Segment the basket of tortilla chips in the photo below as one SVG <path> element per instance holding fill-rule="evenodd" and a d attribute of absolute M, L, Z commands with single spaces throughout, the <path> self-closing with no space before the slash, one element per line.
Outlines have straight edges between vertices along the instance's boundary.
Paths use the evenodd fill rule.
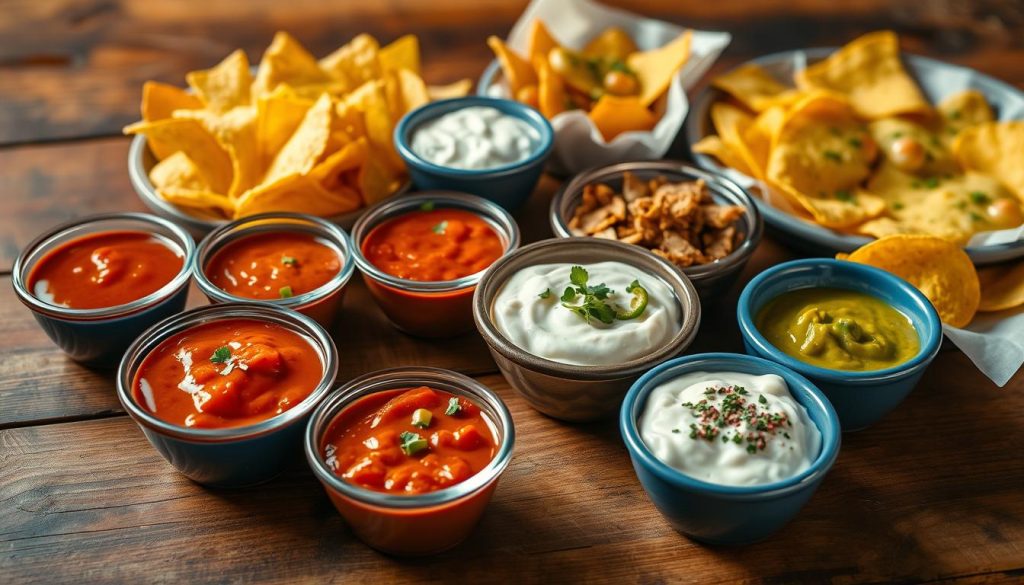
<path fill-rule="evenodd" d="M 986 264 L 1024 255 L 1024 172 L 1018 162 L 1024 149 L 1024 94 L 1007 85 L 971 70 L 912 55 L 901 55 L 896 34 L 886 31 L 867 34 L 838 49 L 815 49 L 770 55 L 745 64 L 712 80 L 712 88 L 697 98 L 686 132 L 697 163 L 706 168 L 722 171 L 761 195 L 760 205 L 769 224 L 819 249 L 848 252 L 877 238 L 897 234 L 927 234 L 943 237 L 965 247 L 972 260 Z"/>
<path fill-rule="evenodd" d="M 189 90 L 153 81 L 144 84 L 141 110 L 142 120 L 125 128 L 125 133 L 136 135 L 129 154 L 130 179 L 142 199 L 153 210 L 201 234 L 228 220 L 266 212 L 298 212 L 328 218 L 344 225 L 353 223 L 363 208 L 398 192 L 407 182 L 404 164 L 393 147 L 392 131 L 402 114 L 432 99 L 464 94 L 470 89 L 468 80 L 442 88 L 428 88 L 420 76 L 419 46 L 416 36 L 407 35 L 382 48 L 372 36 L 362 34 L 319 61 L 287 33 L 279 31 L 254 70 L 242 50 L 236 50 L 214 67 L 186 75 Z"/>

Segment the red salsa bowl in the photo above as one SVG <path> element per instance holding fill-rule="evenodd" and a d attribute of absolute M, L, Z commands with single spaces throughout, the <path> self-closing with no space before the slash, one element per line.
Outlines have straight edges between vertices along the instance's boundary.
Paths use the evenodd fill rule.
<path fill-rule="evenodd" d="M 385 201 L 368 211 L 353 228 L 354 257 L 375 300 L 395 326 L 408 333 L 423 337 L 447 337 L 463 333 L 473 328 L 471 305 L 473 293 L 483 273 L 493 263 L 519 246 L 519 229 L 509 213 L 496 204 L 480 197 L 458 193 L 437 191 L 423 193 Z"/>
<path fill-rule="evenodd" d="M 306 432 L 305 448 L 307 459 L 333 503 L 358 537 L 375 549 L 398 555 L 430 555 L 450 548 L 464 540 L 477 523 L 511 457 L 515 429 L 508 409 L 494 392 L 471 378 L 444 369 L 410 367 L 384 370 L 355 379 L 329 396 L 314 413 Z"/>

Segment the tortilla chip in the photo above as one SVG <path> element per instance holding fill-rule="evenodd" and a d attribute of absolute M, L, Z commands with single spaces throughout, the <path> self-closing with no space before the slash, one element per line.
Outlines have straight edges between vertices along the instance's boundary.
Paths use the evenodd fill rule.
<path fill-rule="evenodd" d="M 274 183 L 288 176 L 295 174 L 304 175 L 310 172 L 324 152 L 330 135 L 334 106 L 329 96 L 324 94 L 306 113 L 302 121 L 293 134 L 269 165 L 263 184 Z"/>
<path fill-rule="evenodd" d="M 378 57 L 380 47 L 377 40 L 369 34 L 360 34 L 347 43 L 319 61 L 319 67 L 334 79 L 344 81 L 351 88 L 357 87 L 369 81 L 379 79 L 382 75 L 381 64 Z"/>
<path fill-rule="evenodd" d="M 252 92 L 257 97 L 271 92 L 281 83 L 286 83 L 294 87 L 313 84 L 329 83 L 332 79 L 319 66 L 316 59 L 288 33 L 278 32 L 264 54 L 258 69 Z"/>
<path fill-rule="evenodd" d="M 981 294 L 978 275 L 971 260 L 959 245 L 939 237 L 927 235 L 896 235 L 878 239 L 852 252 L 847 260 L 877 267 L 892 273 L 908 281 L 921 291 L 933 304 L 943 322 L 955 327 L 964 327 L 970 323 L 979 306 Z"/>
<path fill-rule="evenodd" d="M 501 39 L 495 36 L 490 36 L 486 41 L 497 57 L 502 68 L 504 76 L 510 88 L 512 96 L 516 94 L 519 90 L 528 85 L 535 85 L 537 81 L 536 73 L 530 63 L 521 57 L 507 46 Z"/>
<path fill-rule="evenodd" d="M 685 64 L 689 58 L 691 49 L 692 31 L 688 30 L 681 34 L 674 40 L 659 48 L 649 51 L 632 53 L 627 59 L 628 67 L 633 70 L 640 81 L 641 91 L 639 98 L 640 104 L 645 107 L 649 106 L 667 90 L 673 77 Z"/>
<path fill-rule="evenodd" d="M 240 49 L 232 53 L 217 65 L 210 69 L 190 72 L 186 76 L 186 81 L 207 108 L 215 112 L 225 112 L 235 107 L 250 104 L 250 90 L 252 83 L 249 61 L 244 51 Z"/>
<path fill-rule="evenodd" d="M 629 34 L 620 27 L 612 26 L 605 29 L 586 44 L 582 52 L 585 56 L 610 61 L 625 61 L 629 55 L 636 53 L 639 49 Z"/>
<path fill-rule="evenodd" d="M 196 165 L 184 152 L 178 151 L 153 166 L 149 172 L 149 179 L 156 189 L 174 188 L 201 191 L 209 191 L 209 186 Z"/>
<path fill-rule="evenodd" d="M 365 83 L 346 98 L 347 104 L 357 109 L 362 113 L 365 126 L 365 134 L 374 150 L 386 157 L 388 165 L 397 169 L 404 168 L 404 163 L 398 155 L 392 140 L 395 121 L 390 110 L 384 88 L 384 83 L 378 80 Z"/>
<path fill-rule="evenodd" d="M 366 205 L 371 205 L 388 197 L 396 191 L 400 185 L 399 179 L 391 167 L 382 161 L 380 157 L 374 157 L 372 148 L 366 161 L 359 170 L 357 181 L 359 190 Z"/>
<path fill-rule="evenodd" d="M 253 106 L 246 105 L 234 108 L 222 114 L 217 114 L 208 110 L 186 110 L 175 112 L 174 117 L 198 120 L 208 132 L 212 134 L 219 144 L 227 151 L 232 162 L 233 178 L 230 188 L 226 194 L 230 197 L 238 196 L 260 181 L 264 170 L 264 165 L 257 134 L 257 109 Z"/>
<path fill-rule="evenodd" d="M 839 92 L 847 97 L 858 115 L 870 119 L 874 119 L 902 114 L 931 112 L 931 107 L 914 81 L 904 68 L 900 58 L 898 37 L 892 31 L 881 31 L 864 35 L 841 48 L 824 60 L 795 73 L 796 85 L 802 89 L 823 89 Z"/>
<path fill-rule="evenodd" d="M 409 34 L 401 37 L 379 50 L 378 55 L 381 70 L 385 72 L 406 69 L 414 73 L 418 76 L 421 72 L 419 40 L 416 35 Z"/>
<path fill-rule="evenodd" d="M 282 84 L 271 94 L 257 98 L 257 141 L 260 145 L 261 155 L 261 164 L 268 167 L 274 157 L 285 145 L 302 122 L 313 102 L 298 98 L 286 84 Z"/>
<path fill-rule="evenodd" d="M 1024 121 L 1008 121 L 1006 122 L 988 122 L 969 127 L 963 130 L 954 143 L 953 148 L 956 159 L 964 169 L 991 175 L 999 180 L 1024 203 L 1024 125 Z"/>
<path fill-rule="evenodd" d="M 123 129 L 126 134 L 142 134 L 152 141 L 151 147 L 157 144 L 169 150 L 162 153 L 154 151 L 158 158 L 163 159 L 178 151 L 184 152 L 195 164 L 207 184 L 213 192 L 224 194 L 228 192 L 233 176 L 232 163 L 228 154 L 215 139 L 198 121 L 172 118 L 151 122 L 139 122 Z"/>
<path fill-rule="evenodd" d="M 141 110 L 141 116 L 144 121 L 150 122 L 170 118 L 175 110 L 184 109 L 199 109 L 203 107 L 202 102 L 195 96 L 178 87 L 154 81 L 148 81 L 143 84 Z"/>
<path fill-rule="evenodd" d="M 328 217 L 348 212 L 358 208 L 360 204 L 359 196 L 348 192 L 327 191 L 309 177 L 291 173 L 272 182 L 267 182 L 249 190 L 238 199 L 235 206 L 234 219 L 262 213 L 284 211 L 309 214 L 322 217 Z"/>
<path fill-rule="evenodd" d="M 211 219 L 221 220 L 232 217 L 234 210 L 234 203 L 229 197 L 208 191 L 182 188 L 169 187 L 158 190 L 158 194 L 167 201 L 177 206 L 187 208 L 189 213 Z"/>
<path fill-rule="evenodd" d="M 535 63 L 538 58 L 542 59 L 546 61 L 550 51 L 560 45 L 554 38 L 544 23 L 539 19 L 535 19 L 531 24 L 527 42 L 526 58 L 530 63 Z"/>
<path fill-rule="evenodd" d="M 472 88 L 473 84 L 472 80 L 468 79 L 463 79 L 450 84 L 437 86 L 429 85 L 427 87 L 428 96 L 430 101 L 436 101 L 444 99 L 451 99 L 468 95 Z"/>
<path fill-rule="evenodd" d="M 971 126 L 995 120 L 995 116 L 986 98 L 980 91 L 971 89 L 962 91 L 946 97 L 938 104 L 937 109 L 945 123 L 947 130 L 952 129 L 949 133 L 954 133 L 966 126 Z"/>
<path fill-rule="evenodd" d="M 754 176 L 744 160 L 735 152 L 717 135 L 708 135 L 696 143 L 692 147 L 692 151 L 698 153 L 705 154 L 717 158 L 721 164 L 738 171 L 749 176 Z"/>
<path fill-rule="evenodd" d="M 555 72 L 546 58 L 539 58 L 535 60 L 538 76 L 538 109 L 549 120 L 566 110 L 567 96 L 565 86 L 561 76 Z"/>
<path fill-rule="evenodd" d="M 742 161 L 748 175 L 764 180 L 764 169 L 758 166 L 745 141 L 743 136 L 752 125 L 754 118 L 747 112 L 731 104 L 722 102 L 712 104 L 711 115 L 712 122 L 718 135 L 731 152 Z"/>
<path fill-rule="evenodd" d="M 988 312 L 1005 310 L 1024 305 L 1024 262 L 1018 261 L 1014 263 L 1007 263 L 986 267 L 978 270 L 978 275 L 981 287 L 981 299 L 977 310 Z"/>
<path fill-rule="evenodd" d="M 788 105 L 800 97 L 801 93 L 782 84 L 758 65 L 751 63 L 737 68 L 714 79 L 712 85 L 728 94 L 748 108 L 756 112 L 761 112 L 771 107 Z"/>
<path fill-rule="evenodd" d="M 892 163 L 898 163 L 893 154 L 893 145 L 898 141 L 914 140 L 919 144 L 924 153 L 923 163 L 913 173 L 924 179 L 960 173 L 960 167 L 955 160 L 948 141 L 943 138 L 940 127 L 934 123 L 929 123 L 901 117 L 877 119 L 869 124 L 869 131 L 879 150 Z"/>
<path fill-rule="evenodd" d="M 621 133 L 629 131 L 648 131 L 654 128 L 658 121 L 658 117 L 633 96 L 615 96 L 611 94 L 604 94 L 595 104 L 588 115 L 603 136 L 606 141 L 611 141 Z"/>
<path fill-rule="evenodd" d="M 409 69 L 402 69 L 397 71 L 398 86 L 402 105 L 402 109 L 396 119 L 410 111 L 428 103 L 430 99 L 427 88 L 422 78 L 416 73 Z"/>
<path fill-rule="evenodd" d="M 333 191 L 345 185 L 345 181 L 341 177 L 344 173 L 358 169 L 365 164 L 368 154 L 368 147 L 365 137 L 349 143 L 327 157 L 315 166 L 309 174 L 309 177 L 328 190 Z"/>

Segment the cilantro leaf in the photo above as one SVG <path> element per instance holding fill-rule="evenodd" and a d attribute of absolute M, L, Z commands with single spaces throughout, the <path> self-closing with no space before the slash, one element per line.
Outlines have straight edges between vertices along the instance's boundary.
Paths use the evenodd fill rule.
<path fill-rule="evenodd" d="M 231 349 L 227 346 L 221 346 L 215 350 L 209 359 L 213 363 L 225 363 L 230 359 L 231 355 Z"/>
<path fill-rule="evenodd" d="M 542 299 L 546 299 L 550 297 L 551 296 L 551 292 L 550 288 L 545 289 L 545 290 L 538 294 L 538 297 Z"/>
<path fill-rule="evenodd" d="M 403 452 L 408 455 L 412 455 L 427 448 L 428 446 L 428 441 L 417 433 L 405 431 L 400 434 L 400 447 Z"/>
<path fill-rule="evenodd" d="M 589 277 L 588 272 L 581 266 L 573 266 L 570 271 L 570 282 L 579 287 L 585 287 Z"/>
<path fill-rule="evenodd" d="M 284 265 L 292 266 L 296 266 L 297 262 L 296 258 L 290 256 L 284 255 L 286 256 L 282 256 L 282 260 L 281 260 Z"/>
<path fill-rule="evenodd" d="M 453 416 L 459 412 L 462 408 L 457 397 L 450 397 L 448 405 L 445 411 L 445 415 L 449 416 Z"/>
<path fill-rule="evenodd" d="M 448 225 L 448 221 L 444 220 L 437 224 L 431 228 L 433 233 L 440 235 L 445 235 Z"/>

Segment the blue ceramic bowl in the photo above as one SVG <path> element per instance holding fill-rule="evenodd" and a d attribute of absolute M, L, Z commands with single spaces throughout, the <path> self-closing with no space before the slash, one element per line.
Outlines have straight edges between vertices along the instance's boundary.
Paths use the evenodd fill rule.
<path fill-rule="evenodd" d="M 861 430 L 876 422 L 893 409 L 909 394 L 938 352 L 942 337 L 941 321 L 929 300 L 907 281 L 877 268 L 852 262 L 829 259 L 805 259 L 783 263 L 764 271 L 746 285 L 738 301 L 737 318 L 747 353 L 775 361 L 811 379 L 826 395 L 838 413 L 844 431 Z M 906 362 L 890 368 L 870 371 L 842 371 L 813 366 L 786 354 L 770 343 L 755 327 L 755 318 L 766 303 L 783 293 L 799 289 L 824 287 L 851 290 L 875 296 L 908 317 L 919 335 L 920 347 L 918 354 Z"/>
<path fill-rule="evenodd" d="M 189 233 L 170 221 L 143 213 L 118 213 L 87 217 L 60 225 L 38 237 L 24 248 L 15 261 L 12 271 L 12 284 L 21 302 L 31 309 L 36 320 L 51 340 L 61 348 L 71 359 L 92 367 L 115 367 L 129 346 L 139 334 L 161 320 L 182 311 L 186 303 L 191 265 L 195 252 L 195 245 Z M 107 231 L 136 231 L 150 233 L 177 249 L 183 260 L 182 268 L 165 286 L 151 294 L 123 305 L 93 309 L 72 309 L 44 302 L 29 289 L 29 275 L 37 263 L 58 247 L 78 238 Z"/>
<path fill-rule="evenodd" d="M 763 359 L 738 354 L 710 353 L 676 358 L 655 367 L 635 382 L 624 399 L 620 412 L 620 430 L 637 476 L 648 497 L 675 530 L 696 540 L 713 544 L 739 545 L 762 540 L 777 531 L 798 513 L 814 493 L 838 456 L 841 434 L 837 415 L 828 400 L 809 380 L 787 368 Z M 640 438 L 637 423 L 652 389 L 681 375 L 697 371 L 725 371 L 759 375 L 774 374 L 783 378 L 796 401 L 805 407 L 811 420 L 818 428 L 822 437 L 821 449 L 807 470 L 788 479 L 768 484 L 752 486 L 728 486 L 701 481 L 667 465 L 655 457 Z"/>
<path fill-rule="evenodd" d="M 121 362 L 117 376 L 117 395 L 124 409 L 139 426 L 148 440 L 166 460 L 180 472 L 197 483 L 217 487 L 241 487 L 267 482 L 280 473 L 287 463 L 302 457 L 302 436 L 310 414 L 335 383 L 338 366 L 338 355 L 335 345 L 325 330 L 312 319 L 294 311 L 259 302 L 213 304 L 191 310 L 163 321 L 146 331 L 128 350 Z M 202 324 L 240 318 L 269 322 L 289 329 L 307 338 L 320 355 L 323 368 L 321 383 L 306 398 L 284 413 L 252 425 L 231 428 L 199 429 L 180 426 L 160 419 L 138 404 L 132 391 L 135 374 L 146 356 L 168 337 Z"/>
<path fill-rule="evenodd" d="M 489 199 L 511 211 L 520 207 L 532 192 L 541 174 L 554 142 L 554 131 L 549 123 L 540 112 L 524 104 L 511 100 L 477 96 L 472 96 L 438 101 L 427 104 L 408 113 L 401 119 L 394 132 L 394 142 L 400 155 L 407 165 L 411 179 L 419 190 L 449 190 L 469 193 Z M 411 145 L 413 134 L 424 123 L 454 111 L 475 106 L 492 107 L 507 115 L 513 116 L 526 122 L 538 132 L 540 139 L 532 155 L 520 162 L 487 169 L 472 170 L 451 168 L 433 164 L 413 152 Z"/>

